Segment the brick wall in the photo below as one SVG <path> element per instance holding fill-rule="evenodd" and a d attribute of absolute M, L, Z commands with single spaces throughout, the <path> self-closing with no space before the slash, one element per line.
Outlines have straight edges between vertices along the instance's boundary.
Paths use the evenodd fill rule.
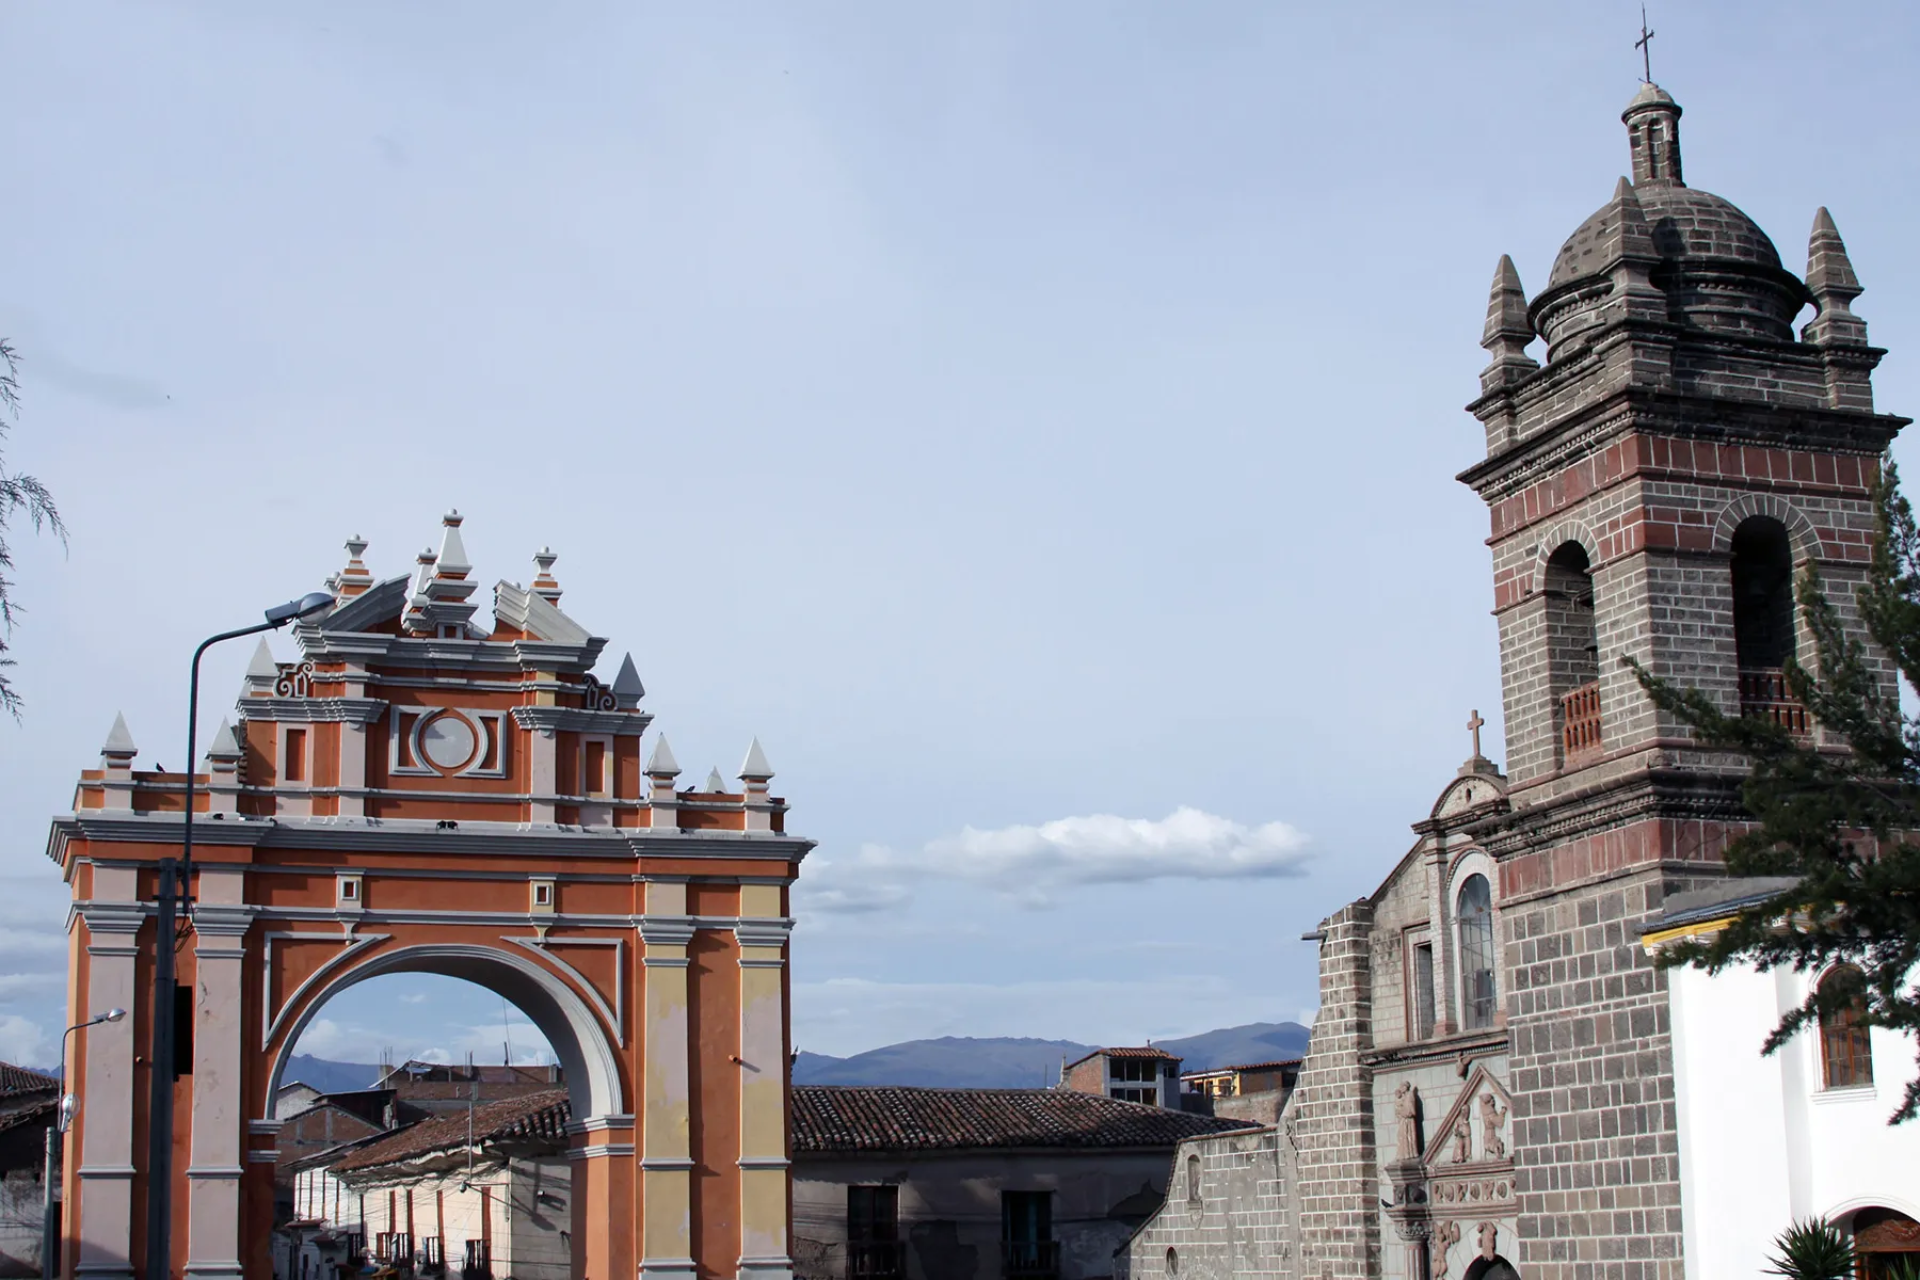
<path fill-rule="evenodd" d="M 1279 1132 L 1271 1128 L 1259 1132 L 1191 1140 L 1176 1150 L 1164 1205 L 1136 1232 L 1127 1251 L 1126 1277 L 1166 1280 L 1177 1270 L 1178 1280 L 1235 1280 L 1240 1277 L 1293 1280 L 1287 1178 Z M 1190 1166 L 1197 1174 L 1199 1197 L 1190 1195 Z M 1174 1269 L 1169 1268 L 1169 1251 L 1175 1256 Z"/>

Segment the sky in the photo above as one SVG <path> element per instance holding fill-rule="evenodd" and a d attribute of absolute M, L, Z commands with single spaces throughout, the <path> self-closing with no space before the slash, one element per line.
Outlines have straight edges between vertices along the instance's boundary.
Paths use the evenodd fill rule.
<path fill-rule="evenodd" d="M 1559 246 L 1629 168 L 1620 114 L 1640 78 L 1637 3 L 1128 2 L 912 4 L 62 3 L 2 5 L 0 330 L 20 351 L 22 406 L 4 461 L 49 485 L 71 532 L 65 544 L 13 528 L 19 722 L 0 725 L 0 1060 L 51 1064 L 60 1027 L 66 892 L 45 853 L 48 826 L 122 711 L 149 767 L 182 765 L 187 661 L 196 641 L 321 584 L 359 532 L 376 575 L 404 573 L 453 507 L 482 582 L 531 579 L 533 551 L 551 545 L 570 614 L 609 641 L 603 679 L 630 650 L 689 779 L 734 770 L 757 734 L 798 832 L 818 841 L 795 894 L 794 1042 L 839 1055 L 922 1035 L 1030 1035 L 1120 1044 L 1260 1020 L 1311 1019 L 1316 949 L 1300 935 L 1383 879 L 1463 757 L 1475 708 L 1499 756 L 1498 668 L 1483 504 L 1452 478 L 1485 448 L 1472 417 L 1488 284 L 1502 252 L 1537 291 Z M 1875 381 L 1884 410 L 1920 409 L 1918 10 L 1906 3 L 1683 2 L 1653 5 L 1653 74 L 1681 103 L 1687 180 L 1735 201 L 1801 270 L 1814 209 L 1829 206 L 1867 291 L 1854 307 L 1889 354 Z M 335 1058 L 539 1054 L 538 1035 L 487 992 L 396 977 L 356 987 L 323 1010 L 302 1047 Z M 202 727 L 228 713 L 250 649 L 234 643 L 207 659 Z"/>

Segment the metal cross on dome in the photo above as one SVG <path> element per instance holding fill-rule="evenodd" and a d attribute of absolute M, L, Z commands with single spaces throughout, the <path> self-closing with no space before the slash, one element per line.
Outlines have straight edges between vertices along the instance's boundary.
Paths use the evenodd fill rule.
<path fill-rule="evenodd" d="M 1643 53 L 1643 80 L 1647 83 L 1652 83 L 1650 70 L 1650 42 L 1656 33 L 1648 29 L 1646 9 L 1643 4 L 1642 9 L 1642 28 L 1640 40 L 1636 41 L 1634 47 Z"/>

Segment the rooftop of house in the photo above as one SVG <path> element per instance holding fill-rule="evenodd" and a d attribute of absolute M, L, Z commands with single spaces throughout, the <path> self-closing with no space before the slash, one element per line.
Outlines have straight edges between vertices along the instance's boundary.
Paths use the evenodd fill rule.
<path fill-rule="evenodd" d="M 1298 1068 L 1304 1059 L 1295 1058 L 1254 1063 L 1228 1065 L 1205 1070 L 1183 1073 L 1181 1079 L 1186 1080 L 1204 1078 L 1212 1078 L 1241 1073 L 1282 1070 L 1289 1068 Z"/>
<path fill-rule="evenodd" d="M 1799 881 L 1792 877 L 1729 877 L 1704 888 L 1674 894 L 1666 899 L 1661 913 L 1647 920 L 1642 927 L 1642 937 L 1672 929 L 1709 923 L 1732 917 L 1743 909 L 1763 903 L 1794 887 Z"/>
<path fill-rule="evenodd" d="M 61 1083 L 56 1077 L 47 1073 L 0 1062 L 0 1098 L 12 1098 L 23 1095 L 45 1092 L 58 1092 Z"/>
<path fill-rule="evenodd" d="M 1120 1059 L 1152 1059 L 1179 1062 L 1179 1058 L 1161 1049 L 1149 1045 L 1134 1047 L 1123 1046 L 1098 1048 L 1067 1064 L 1068 1069 L 1097 1057 L 1104 1057 Z"/>
<path fill-rule="evenodd" d="M 796 1086 L 792 1091 L 792 1133 L 794 1153 L 840 1153 L 914 1150 L 1171 1148 L 1187 1138 L 1250 1127 L 1244 1123 L 1066 1090 L 916 1088 L 889 1086 Z"/>
<path fill-rule="evenodd" d="M 570 1109 L 564 1089 L 548 1091 L 481 1104 L 472 1109 L 471 1130 L 466 1109 L 445 1113 L 402 1129 L 378 1141 L 359 1147 L 330 1166 L 337 1173 L 365 1172 L 439 1152 L 465 1150 L 468 1146 L 483 1147 L 516 1142 L 565 1142 Z"/>

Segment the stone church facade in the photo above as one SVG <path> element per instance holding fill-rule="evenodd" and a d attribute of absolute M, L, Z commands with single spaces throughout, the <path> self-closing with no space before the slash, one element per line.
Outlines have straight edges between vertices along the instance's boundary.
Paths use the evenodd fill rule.
<path fill-rule="evenodd" d="M 1791 595 L 1795 572 L 1812 562 L 1846 625 L 1870 555 L 1877 460 L 1906 420 L 1874 412 L 1870 376 L 1880 356 L 1849 306 L 1862 290 L 1828 212 L 1816 214 L 1804 279 L 1788 271 L 1765 233 L 1727 200 L 1684 185 L 1676 102 L 1646 83 L 1624 111 L 1632 173 L 1562 247 L 1545 288 L 1530 301 L 1509 258 L 1497 266 L 1482 342 L 1492 358 L 1470 410 L 1485 428 L 1486 457 L 1459 477 L 1488 503 L 1506 735 L 1505 774 L 1475 751 L 1415 830 L 1418 840 L 1373 894 L 1327 917 L 1318 932 L 1322 1002 L 1298 1085 L 1269 1144 L 1216 1138 L 1187 1145 L 1176 1159 L 1198 1156 L 1199 1194 L 1170 1202 L 1134 1236 L 1128 1273 L 1194 1280 L 1243 1273 L 1245 1243 L 1257 1230 L 1275 1237 L 1258 1270 L 1293 1280 L 1387 1277 L 1393 1280 L 1683 1280 L 1682 1190 L 1668 975 L 1655 969 L 1640 936 L 1669 898 L 1722 880 L 1721 850 L 1742 825 L 1739 762 L 1704 750 L 1647 699 L 1627 661 L 1705 693 L 1728 712 L 1767 718 L 1818 740 L 1822 732 L 1786 694 L 1781 666 L 1812 647 Z M 1254 1171 L 1227 1178 L 1229 1143 Z"/>

